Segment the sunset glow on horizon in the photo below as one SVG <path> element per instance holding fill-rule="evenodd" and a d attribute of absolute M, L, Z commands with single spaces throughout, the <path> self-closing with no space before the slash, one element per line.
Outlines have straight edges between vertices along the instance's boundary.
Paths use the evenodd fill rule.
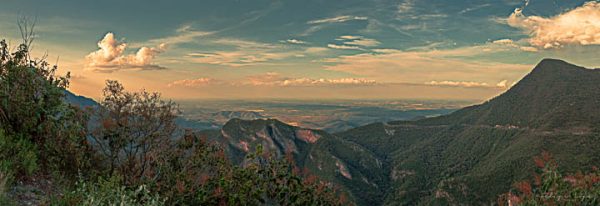
<path fill-rule="evenodd" d="M 83 1 L 61 0 L 43 3 L 30 0 L 9 0 L 0 7 L 0 36 L 14 45 L 19 42 L 19 31 L 15 22 L 22 15 L 37 17 L 37 36 L 32 53 L 41 56 L 47 51 L 50 64 L 57 61 L 61 72 L 71 71 L 72 76 L 70 90 L 80 95 L 98 98 L 106 79 L 120 80 L 128 90 L 144 89 L 161 92 L 165 97 L 177 99 L 256 99 L 271 98 L 294 99 L 487 99 L 503 92 L 528 73 L 543 58 L 558 58 L 591 68 L 600 66 L 597 55 L 600 50 L 600 5 L 597 1 L 509 0 L 456 1 L 420 0 L 285 1 L 275 0 L 241 1 L 237 0 L 157 2 L 137 1 Z"/>

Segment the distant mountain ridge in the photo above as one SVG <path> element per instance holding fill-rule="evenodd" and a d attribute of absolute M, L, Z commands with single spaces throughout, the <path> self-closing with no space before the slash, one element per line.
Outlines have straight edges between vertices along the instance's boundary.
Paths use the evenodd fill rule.
<path fill-rule="evenodd" d="M 560 60 L 544 59 L 530 73 L 505 93 L 482 104 L 464 108 L 448 115 L 411 121 L 398 121 L 386 123 L 375 123 L 331 135 L 321 132 L 322 137 L 308 151 L 309 160 L 305 159 L 301 166 L 306 167 L 324 179 L 341 185 L 350 192 L 360 205 L 444 205 L 448 204 L 487 205 L 495 202 L 499 194 L 508 191 L 513 183 L 528 178 L 534 168 L 532 158 L 544 151 L 552 153 L 565 171 L 572 171 L 600 164 L 600 156 L 596 155 L 600 148 L 599 120 L 600 108 L 595 107 L 600 99 L 600 72 L 576 66 Z M 250 138 L 255 135 L 244 124 L 267 128 L 269 124 L 262 120 L 248 121 L 232 120 L 236 123 L 223 128 L 229 137 Z M 277 133 L 276 139 L 295 139 L 295 132 Z M 296 128 L 279 122 L 279 127 Z M 333 172 L 329 170 L 318 170 L 324 167 L 333 168 Z M 345 171 L 335 167 L 344 164 Z M 315 161 L 322 163 L 313 166 Z"/>
<path fill-rule="evenodd" d="M 545 129 L 600 126 L 600 102 L 600 69 L 588 69 L 570 64 L 561 60 L 551 59 L 545 59 L 536 66 L 531 73 L 526 76 L 517 84 L 503 94 L 483 104 L 465 108 L 450 115 L 424 120 L 421 124 L 435 124 L 446 121 L 454 121 L 466 124 L 505 125 Z"/>
<path fill-rule="evenodd" d="M 382 157 L 386 157 L 390 166 L 388 173 L 391 184 L 382 204 L 419 205 L 459 204 L 478 205 L 485 205 L 494 203 L 500 193 L 508 191 L 513 183 L 526 178 L 533 173 L 534 168 L 532 158 L 544 151 L 551 152 L 565 171 L 588 168 L 594 165 L 600 165 L 600 158 L 597 154 L 600 149 L 600 106 L 600 71 L 579 67 L 556 59 L 544 59 L 530 73 L 505 93 L 482 104 L 464 108 L 448 115 L 414 121 L 398 121 L 385 124 L 379 123 L 353 129 L 336 134 L 344 139 L 361 145 Z"/>
<path fill-rule="evenodd" d="M 99 105 L 96 101 L 90 98 L 78 95 L 75 94 L 67 90 L 64 91 L 65 95 L 65 100 L 69 103 L 83 108 L 84 107 L 94 107 Z"/>
<path fill-rule="evenodd" d="M 200 133 L 224 146 L 232 160 L 241 163 L 245 155 L 253 151 L 260 144 L 269 151 L 282 157 L 287 153 L 291 153 L 298 167 L 305 168 L 322 179 L 335 183 L 350 193 L 352 199 L 360 205 L 487 205 L 494 204 L 499 194 L 508 191 L 514 182 L 529 178 L 534 169 L 532 158 L 544 151 L 552 153 L 563 171 L 574 171 L 600 165 L 600 109 L 600 70 L 588 69 L 570 64 L 561 60 L 544 59 L 530 73 L 506 92 L 482 104 L 464 108 L 448 115 L 429 118 L 422 118 L 412 121 L 396 121 L 385 123 L 375 123 L 332 134 L 323 131 L 295 127 L 274 119 L 245 120 L 236 118 L 230 120 L 221 129 L 200 131 Z"/>

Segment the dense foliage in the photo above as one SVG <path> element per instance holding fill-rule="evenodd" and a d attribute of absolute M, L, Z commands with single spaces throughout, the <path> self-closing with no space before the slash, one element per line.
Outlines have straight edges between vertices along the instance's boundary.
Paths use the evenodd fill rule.
<path fill-rule="evenodd" d="M 58 67 L 52 66 L 42 59 L 31 60 L 27 44 L 20 45 L 15 52 L 10 53 L 8 44 L 4 41 L 0 41 L 0 158 L 0 171 L 10 180 L 17 178 L 23 178 L 36 172 L 41 172 L 47 175 L 54 172 L 68 175 L 75 175 L 78 169 L 87 168 L 86 155 L 87 146 L 85 142 L 84 124 L 84 115 L 76 108 L 71 106 L 63 101 L 64 90 L 68 85 L 69 74 L 62 77 L 54 75 Z"/>
<path fill-rule="evenodd" d="M 545 152 L 541 156 L 534 158 L 537 169 L 533 181 L 522 181 L 515 184 L 514 189 L 510 192 L 501 196 L 498 201 L 498 205 L 528 205 L 532 206 L 541 205 L 600 205 L 600 172 L 597 167 L 593 167 L 591 172 L 586 174 L 579 172 L 573 175 L 563 176 L 559 171 L 558 166 L 549 153 Z"/>
<path fill-rule="evenodd" d="M 28 50 L 30 41 L 26 41 L 12 53 L 5 41 L 0 41 L 0 205 L 7 205 L 20 202 L 18 191 L 11 188 L 21 185 L 37 187 L 41 181 L 46 184 L 43 200 L 32 204 L 73 205 L 256 205 L 267 204 L 290 205 L 334 205 L 349 204 L 332 185 L 312 177 L 304 179 L 286 159 L 276 158 L 259 148 L 245 159 L 243 166 L 231 163 L 221 147 L 190 131 L 184 131 L 175 124 L 178 111 L 174 102 L 162 100 L 159 93 L 139 92 L 127 92 L 117 81 L 107 81 L 103 99 L 99 107 L 81 109 L 65 102 L 65 92 L 69 82 L 69 74 L 62 77 L 56 75 L 57 67 L 51 66 L 43 59 L 32 60 Z"/>

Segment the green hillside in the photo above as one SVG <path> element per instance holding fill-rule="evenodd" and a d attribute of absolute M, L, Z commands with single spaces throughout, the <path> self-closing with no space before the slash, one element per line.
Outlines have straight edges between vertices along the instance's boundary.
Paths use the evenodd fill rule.
<path fill-rule="evenodd" d="M 526 178 L 532 174 L 534 169 L 532 157 L 538 155 L 544 150 L 553 154 L 564 171 L 573 171 L 590 168 L 594 165 L 600 165 L 600 156 L 596 155 L 600 148 L 598 128 L 600 118 L 600 84 L 600 71 L 581 68 L 559 60 L 548 59 L 543 61 L 526 77 L 507 92 L 485 103 L 460 110 L 449 115 L 411 122 L 393 122 L 386 124 L 375 124 L 350 130 L 336 135 L 365 147 L 384 158 L 391 167 L 388 171 L 391 188 L 387 194 L 384 204 L 393 205 L 468 204 L 487 204 L 495 202 L 499 194 L 508 191 L 513 183 Z"/>
<path fill-rule="evenodd" d="M 402 121 L 371 124 L 331 135 L 321 131 L 294 127 L 275 120 L 231 120 L 219 131 L 204 131 L 205 135 L 226 145 L 232 159 L 240 161 L 259 144 L 282 157 L 291 152 L 298 167 L 304 168 L 321 178 L 339 185 L 349 192 L 359 205 L 444 205 L 449 204 L 488 205 L 496 202 L 499 195 L 510 190 L 513 183 L 529 178 L 535 169 L 532 158 L 545 150 L 553 155 L 563 171 L 589 170 L 594 165 L 600 165 L 600 147 L 598 130 L 600 118 L 600 71 L 581 68 L 559 60 L 546 59 L 542 61 L 531 73 L 505 93 L 485 103 L 465 108 L 449 115 L 414 121 Z"/>

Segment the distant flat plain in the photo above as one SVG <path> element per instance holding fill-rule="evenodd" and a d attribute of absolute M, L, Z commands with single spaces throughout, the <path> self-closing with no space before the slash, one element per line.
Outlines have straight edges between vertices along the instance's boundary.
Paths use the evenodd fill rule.
<path fill-rule="evenodd" d="M 190 100 L 178 101 L 184 118 L 189 122 L 190 127 L 197 129 L 218 129 L 231 119 L 236 118 L 251 120 L 268 118 L 277 119 L 291 125 L 314 129 L 319 129 L 331 132 L 339 132 L 352 128 L 376 122 L 384 122 L 400 120 L 411 120 L 447 114 L 465 106 L 471 105 L 481 102 L 477 100 L 352 100 L 292 100 L 288 99 L 282 100 L 271 99 L 267 100 Z"/>

